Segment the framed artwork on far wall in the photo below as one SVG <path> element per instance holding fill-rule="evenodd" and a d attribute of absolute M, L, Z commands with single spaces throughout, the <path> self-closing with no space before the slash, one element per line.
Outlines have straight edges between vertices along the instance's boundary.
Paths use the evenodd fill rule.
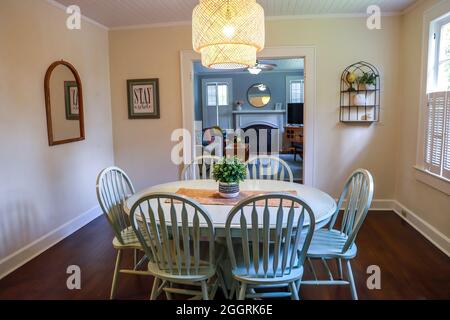
<path fill-rule="evenodd" d="M 159 79 L 136 79 L 134 80 L 127 80 L 128 111 L 129 119 L 160 119 L 159 96 Z"/>
<path fill-rule="evenodd" d="M 79 110 L 78 93 L 78 89 L 76 81 L 64 81 L 65 98 L 66 120 L 79 120 Z"/>

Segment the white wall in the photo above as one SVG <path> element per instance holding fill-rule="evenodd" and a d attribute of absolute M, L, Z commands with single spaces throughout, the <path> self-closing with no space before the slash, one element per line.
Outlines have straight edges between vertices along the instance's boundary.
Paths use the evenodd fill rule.
<path fill-rule="evenodd" d="M 375 176 L 377 198 L 391 199 L 394 195 L 395 175 L 396 126 L 398 61 L 400 17 L 383 17 L 383 30 L 368 31 L 365 18 L 328 18 L 267 21 L 266 46 L 287 46 L 312 45 L 317 47 L 317 133 L 317 169 L 316 186 L 337 196 L 345 179 L 355 168 L 364 167 L 370 170 Z M 173 130 L 182 127 L 180 68 L 179 50 L 191 49 L 191 26 L 183 26 L 110 31 L 111 79 L 115 158 L 117 164 L 127 170 L 135 180 L 138 189 L 161 182 L 178 179 L 178 169 L 170 160 L 171 143 L 170 136 Z M 361 60 L 366 60 L 376 65 L 382 73 L 381 123 L 370 126 L 358 126 L 339 123 L 339 80 L 342 72 L 348 65 Z M 127 120 L 126 79 L 160 77 L 161 120 Z"/>
<path fill-rule="evenodd" d="M 420 101 L 422 57 L 422 47 L 423 15 L 425 11 L 440 1 L 434 0 L 428 0 L 415 7 L 402 17 L 401 39 L 401 53 L 398 58 L 401 69 L 399 80 L 401 96 L 398 132 L 400 139 L 398 146 L 397 180 L 395 198 L 401 203 L 446 236 L 450 238 L 450 196 L 443 193 L 417 180 L 415 176 L 415 171 L 417 148 L 418 127 L 419 115 Z"/>
<path fill-rule="evenodd" d="M 83 20 L 81 31 L 70 31 L 65 27 L 66 15 L 64 11 L 44 1 L 28 0 L 1 0 L 0 9 L 0 229 L 0 260 L 97 205 L 95 193 L 95 178 L 101 168 L 113 164 L 113 156 L 109 72 L 108 31 Z M 86 141 L 51 147 L 48 146 L 44 97 L 44 78 L 46 70 L 51 63 L 61 59 L 71 62 L 79 72 L 83 84 L 84 94 Z"/>

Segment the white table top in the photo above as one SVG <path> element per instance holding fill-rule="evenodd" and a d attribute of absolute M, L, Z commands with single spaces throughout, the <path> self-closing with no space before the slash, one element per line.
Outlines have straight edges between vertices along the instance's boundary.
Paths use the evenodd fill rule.
<path fill-rule="evenodd" d="M 248 191 L 269 191 L 276 192 L 297 191 L 297 196 L 309 205 L 314 212 L 316 223 L 316 229 L 326 224 L 330 219 L 336 209 L 336 203 L 334 199 L 324 192 L 314 188 L 299 184 L 281 181 L 267 180 L 247 180 L 240 184 L 240 189 Z M 218 187 L 218 183 L 212 180 L 189 180 L 187 181 L 178 181 L 154 186 L 141 191 L 132 196 L 125 202 L 124 207 L 127 214 L 129 214 L 132 206 L 138 199 L 153 192 L 167 192 L 174 193 L 180 188 L 203 189 L 209 189 L 216 190 Z M 224 228 L 227 216 L 232 207 L 223 205 L 202 205 L 207 210 L 215 228 Z M 275 217 L 277 208 L 269 208 L 270 211 Z M 239 222 L 235 226 L 239 228 Z"/>

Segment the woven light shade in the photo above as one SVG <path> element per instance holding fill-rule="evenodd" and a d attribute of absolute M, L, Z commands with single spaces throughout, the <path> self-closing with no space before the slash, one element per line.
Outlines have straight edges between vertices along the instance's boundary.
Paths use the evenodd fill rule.
<path fill-rule="evenodd" d="M 264 48 L 265 40 L 265 32 L 264 9 L 254 0 L 200 0 L 200 2 L 195 8 L 193 12 L 193 47 L 195 51 L 201 53 L 202 60 L 202 64 L 206 67 L 218 69 L 234 69 L 250 67 L 256 65 L 256 53 L 260 51 Z"/>

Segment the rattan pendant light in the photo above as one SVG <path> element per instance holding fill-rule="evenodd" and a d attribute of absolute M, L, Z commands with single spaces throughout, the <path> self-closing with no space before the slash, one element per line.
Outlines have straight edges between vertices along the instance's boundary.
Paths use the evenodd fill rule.
<path fill-rule="evenodd" d="M 200 0 L 200 2 L 195 8 L 193 12 L 193 47 L 195 51 L 201 53 L 202 63 L 205 67 L 217 69 L 234 69 L 251 67 L 256 64 L 256 54 L 264 48 L 265 38 L 265 32 L 264 9 L 254 0 Z"/>

